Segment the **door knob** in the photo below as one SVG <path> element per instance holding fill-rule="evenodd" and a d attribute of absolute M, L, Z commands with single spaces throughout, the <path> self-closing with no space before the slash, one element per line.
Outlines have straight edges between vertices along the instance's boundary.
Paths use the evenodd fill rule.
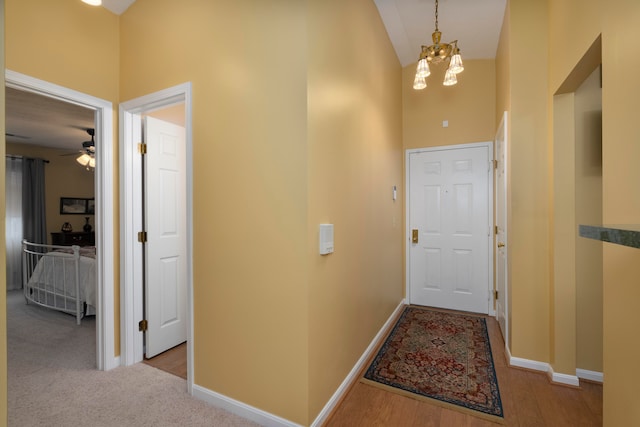
<path fill-rule="evenodd" d="M 418 229 L 412 229 L 412 242 L 413 244 L 417 244 L 419 239 L 419 234 Z"/>
<path fill-rule="evenodd" d="M 506 245 L 502 242 L 498 242 L 497 247 L 500 248 L 504 247 Z"/>

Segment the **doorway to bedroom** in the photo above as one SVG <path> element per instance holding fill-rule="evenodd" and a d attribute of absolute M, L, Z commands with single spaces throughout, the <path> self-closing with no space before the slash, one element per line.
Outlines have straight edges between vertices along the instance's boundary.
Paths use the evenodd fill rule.
<path fill-rule="evenodd" d="M 18 354 L 20 359 L 31 360 L 38 356 L 45 365 L 50 366 L 57 351 L 67 347 L 54 337 L 62 333 L 69 338 L 81 335 L 83 344 L 75 343 L 72 347 L 82 349 L 72 356 L 60 356 L 59 361 L 76 360 L 82 354 L 89 359 L 81 366 L 88 366 L 92 369 L 107 370 L 115 367 L 113 336 L 113 256 L 113 215 L 104 199 L 111 200 L 113 192 L 112 171 L 111 156 L 113 116 L 111 103 L 70 89 L 7 70 L 5 74 L 7 100 L 6 117 L 6 151 L 9 156 L 5 161 L 6 174 L 5 179 L 7 194 L 17 196 L 9 201 L 15 208 L 8 216 L 5 231 L 15 232 L 16 253 L 11 257 L 7 250 L 8 282 L 7 309 L 8 317 L 17 314 L 15 319 L 8 318 L 8 325 L 18 326 L 14 330 L 8 329 L 9 376 L 13 376 L 11 353 L 26 343 L 30 354 Z M 33 174 L 40 183 L 35 187 L 38 197 L 28 196 L 28 200 L 40 200 L 38 233 L 41 245 L 55 243 L 61 247 L 59 253 L 49 251 L 50 246 L 44 246 L 38 251 L 64 258 L 72 243 L 86 247 L 82 252 L 93 251 L 93 257 L 88 257 L 92 266 L 84 277 L 91 286 L 79 292 L 67 291 L 61 299 L 55 287 L 48 305 L 56 309 L 48 309 L 32 303 L 27 306 L 22 289 L 23 285 L 22 273 L 21 240 L 26 237 L 33 241 L 31 230 L 25 235 L 21 223 L 35 210 L 34 205 L 25 205 L 22 214 L 19 209 L 21 190 L 32 179 L 20 171 L 19 163 L 31 163 L 30 159 L 40 159 L 40 170 Z M 93 314 L 82 318 L 78 326 L 75 318 L 59 310 L 58 303 L 68 299 L 70 293 L 81 296 L 80 312 Z M 83 153 L 91 158 L 91 164 L 80 164 L 78 159 Z M 93 293 L 90 307 L 85 311 L 84 298 Z M 29 321 L 42 327 L 31 325 L 34 335 L 24 331 Z M 46 333 L 48 327 L 54 327 L 58 320 L 64 326 Z M 60 277 L 68 277 L 66 265 L 60 271 Z M 87 155 L 89 146 L 88 141 L 92 141 L 92 156 Z M 17 180 L 23 177 L 28 178 L 21 183 Z M 86 258 L 80 257 L 80 265 Z M 27 225 L 34 222 L 29 218 Z"/>

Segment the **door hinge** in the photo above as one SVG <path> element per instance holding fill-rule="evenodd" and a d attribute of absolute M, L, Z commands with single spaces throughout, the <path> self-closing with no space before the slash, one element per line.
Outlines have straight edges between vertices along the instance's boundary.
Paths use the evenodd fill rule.
<path fill-rule="evenodd" d="M 143 319 L 139 323 L 139 331 L 144 332 L 146 332 L 148 328 L 148 321 Z"/>
<path fill-rule="evenodd" d="M 147 144 L 145 143 L 139 143 L 138 146 L 138 152 L 142 155 L 143 155 L 147 154 Z"/>
<path fill-rule="evenodd" d="M 498 297 L 498 290 L 495 290 L 494 293 L 494 297 L 497 301 Z"/>
<path fill-rule="evenodd" d="M 495 170 L 496 169 L 498 168 L 498 160 L 493 160 L 493 164 Z"/>
<path fill-rule="evenodd" d="M 499 231 L 498 230 L 498 226 L 496 226 L 498 225 L 494 226 L 495 234 L 497 235 Z"/>
<path fill-rule="evenodd" d="M 142 231 L 138 232 L 138 241 L 141 243 L 146 243 L 147 241 L 147 232 L 145 231 Z"/>

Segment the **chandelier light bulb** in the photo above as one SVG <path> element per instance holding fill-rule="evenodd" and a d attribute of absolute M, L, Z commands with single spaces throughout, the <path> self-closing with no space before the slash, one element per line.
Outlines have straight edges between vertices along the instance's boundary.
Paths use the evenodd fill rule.
<path fill-rule="evenodd" d="M 102 1 L 100 0 L 81 0 L 85 3 L 94 6 L 100 6 L 102 3 Z"/>
<path fill-rule="evenodd" d="M 445 78 L 443 84 L 443 85 L 447 86 L 451 86 L 456 84 L 457 82 L 456 74 L 454 73 L 449 69 L 446 71 Z"/>
<path fill-rule="evenodd" d="M 430 75 L 430 71 L 428 63 L 426 59 L 424 58 L 423 58 L 419 60 L 417 67 L 416 75 L 420 77 L 425 78 L 429 76 Z"/>
<path fill-rule="evenodd" d="M 463 71 L 464 69 L 461 57 L 462 56 L 458 53 L 457 53 L 451 57 L 449 69 L 452 73 L 457 74 Z"/>
<path fill-rule="evenodd" d="M 427 85 L 424 77 L 420 77 L 417 73 L 414 80 L 413 89 L 418 90 L 426 89 Z"/>

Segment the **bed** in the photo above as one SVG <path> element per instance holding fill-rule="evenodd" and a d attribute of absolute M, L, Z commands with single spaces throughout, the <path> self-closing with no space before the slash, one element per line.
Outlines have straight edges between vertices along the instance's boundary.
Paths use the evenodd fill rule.
<path fill-rule="evenodd" d="M 85 314 L 95 313 L 96 278 L 95 247 L 64 246 L 37 244 L 23 240 L 23 291 L 27 304 L 32 303 L 45 307 L 74 315 L 79 326 Z"/>

